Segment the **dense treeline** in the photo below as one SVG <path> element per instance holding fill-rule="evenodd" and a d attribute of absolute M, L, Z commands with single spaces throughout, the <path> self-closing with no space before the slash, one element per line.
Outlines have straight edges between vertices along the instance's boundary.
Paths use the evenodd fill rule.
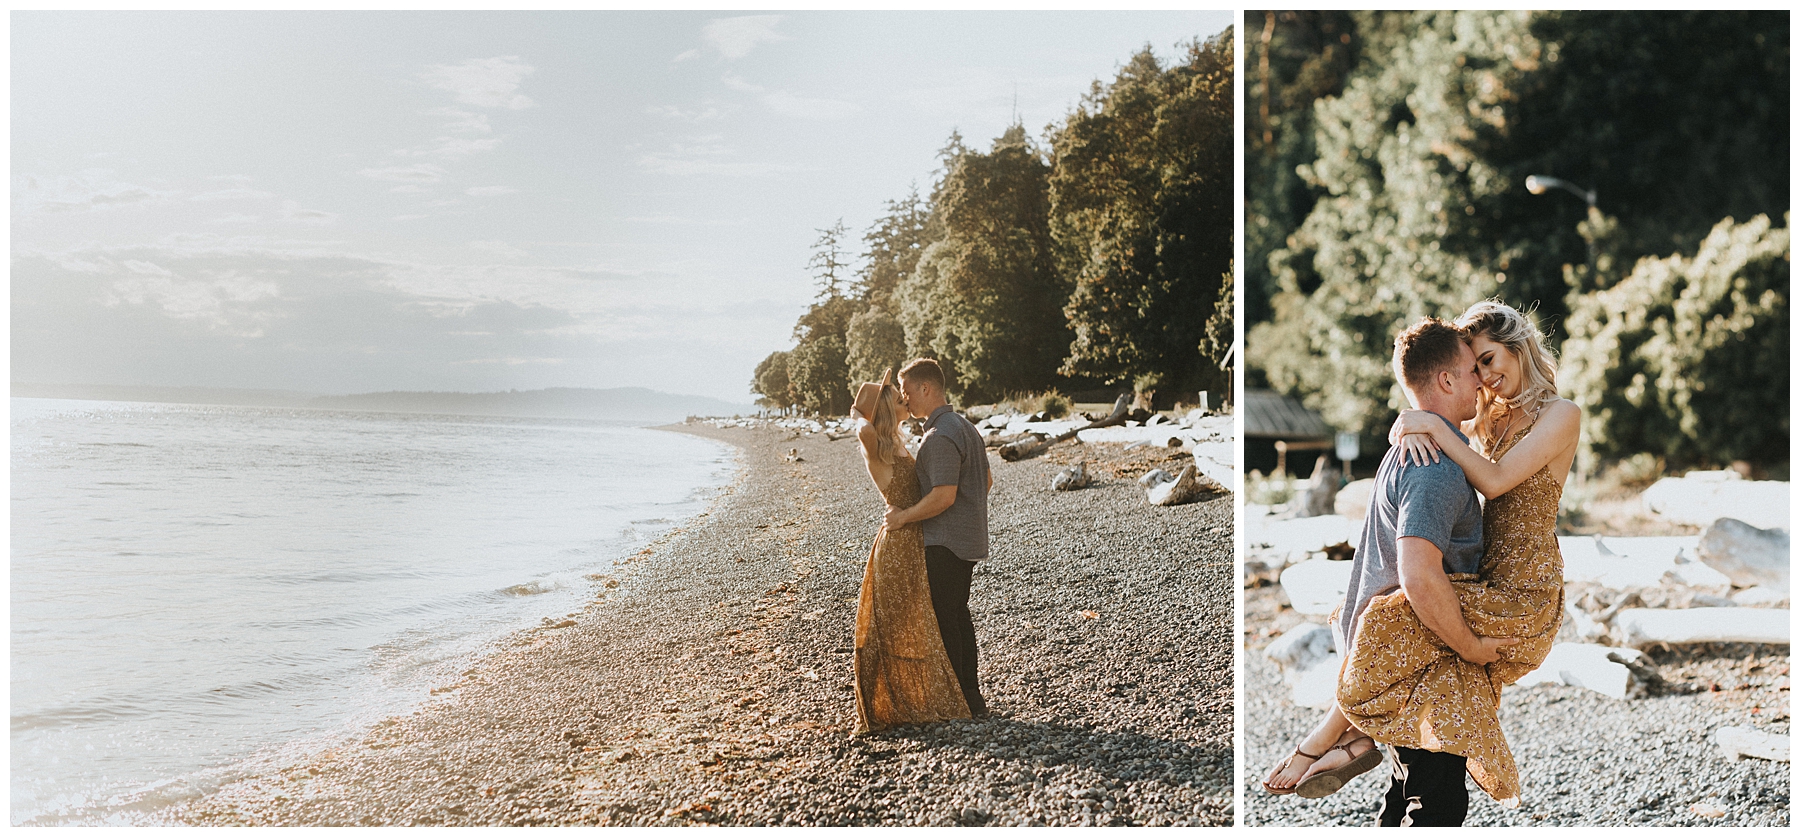
<path fill-rule="evenodd" d="M 946 370 L 950 393 L 963 403 L 985 403 L 1026 392 L 1124 384 L 1165 403 L 1190 392 L 1228 389 L 1229 373 L 1220 369 L 1233 331 L 1230 295 L 1234 189 L 1232 156 L 1233 34 L 1230 29 L 1211 39 L 1188 44 L 1179 62 L 1164 67 L 1148 48 L 1129 59 L 1109 85 L 1096 81 L 1080 104 L 1038 142 L 1016 124 L 981 152 L 952 132 L 930 193 L 889 201 L 885 213 L 863 234 L 860 265 L 850 268 L 848 233 L 841 223 L 820 231 L 810 266 L 820 294 L 795 326 L 793 350 L 772 352 L 756 369 L 752 388 L 769 406 L 832 414 L 847 412 L 853 382 L 868 380 L 911 357 L 935 357 Z"/>
<path fill-rule="evenodd" d="M 1588 462 L 1650 452 L 1672 464 L 1785 463 L 1788 455 L 1788 14 L 1779 12 L 1256 12 L 1246 13 L 1246 301 L 1249 382 L 1300 395 L 1336 426 L 1378 437 L 1403 401 L 1387 368 L 1393 333 L 1422 314 L 1448 316 L 1487 296 L 1532 310 L 1561 352 L 1563 393 L 1585 407 Z M 1594 208 L 1568 190 L 1528 193 L 1528 175 L 1559 177 L 1598 197 Z"/>

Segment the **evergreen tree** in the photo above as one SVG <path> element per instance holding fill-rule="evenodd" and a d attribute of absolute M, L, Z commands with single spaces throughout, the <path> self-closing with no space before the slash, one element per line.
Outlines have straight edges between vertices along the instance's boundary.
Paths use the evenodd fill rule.
<path fill-rule="evenodd" d="M 1064 311 L 1075 335 L 1062 371 L 1116 381 L 1156 382 L 1183 391 L 1229 386 L 1228 378 L 1198 351 L 1230 267 L 1235 190 L 1232 155 L 1233 61 L 1232 31 L 1228 30 L 1210 41 L 1190 44 L 1184 62 L 1164 70 L 1147 48 L 1128 61 L 1110 86 L 1096 86 L 1053 138 L 1056 168 L 1050 180 L 1053 231 L 1060 271 L 1074 283 Z"/>
<path fill-rule="evenodd" d="M 772 353 L 759 363 L 754 371 L 751 391 L 764 397 L 768 403 L 783 412 L 792 407 L 795 401 L 788 371 L 788 360 L 791 353 L 784 351 L 777 351 Z"/>
<path fill-rule="evenodd" d="M 891 369 L 897 372 L 907 360 L 904 330 L 898 320 L 877 304 L 850 320 L 846 336 L 848 376 L 852 385 L 879 380 L 883 371 Z"/>
<path fill-rule="evenodd" d="M 1060 309 L 1068 291 L 1056 272 L 1050 252 L 1046 182 L 1050 167 L 1033 148 L 1021 125 L 1009 128 L 987 154 L 965 151 L 947 162 L 947 171 L 934 193 L 931 227 L 942 235 L 924 249 L 914 272 L 895 290 L 910 354 L 935 357 L 955 372 L 946 388 L 968 401 L 995 399 L 1009 393 L 1045 389 L 1056 380 L 1056 369 L 1069 337 Z M 953 135 L 947 154 L 960 147 L 960 138 Z"/>

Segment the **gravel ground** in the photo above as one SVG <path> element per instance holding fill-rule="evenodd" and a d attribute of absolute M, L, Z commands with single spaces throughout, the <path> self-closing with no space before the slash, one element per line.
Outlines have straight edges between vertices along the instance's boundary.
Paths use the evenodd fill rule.
<path fill-rule="evenodd" d="M 1733 644 L 1697 647 L 1646 655 L 1665 679 L 1688 692 L 1621 702 L 1582 688 L 1552 684 L 1508 691 L 1502 699 L 1501 721 L 1521 770 L 1524 792 L 1521 807 L 1506 811 L 1466 778 L 1472 800 L 1466 825 L 1636 826 L 1657 825 L 1787 826 L 1790 821 L 1790 765 L 1753 759 L 1729 761 L 1709 738 L 1721 726 L 1749 726 L 1782 734 L 1789 733 L 1789 647 Z M 1317 801 L 1265 794 L 1258 783 L 1317 721 L 1321 712 L 1292 705 L 1278 668 L 1260 655 L 1271 639 L 1304 618 L 1287 606 L 1278 585 L 1246 591 L 1245 722 L 1245 825 L 1371 825 L 1388 781 L 1388 763 L 1355 779 L 1334 795 Z"/>
<path fill-rule="evenodd" d="M 747 469 L 706 514 L 596 584 L 596 601 L 563 623 L 519 635 L 413 714 L 384 721 L 362 739 L 277 773 L 241 781 L 173 812 L 175 821 L 192 824 L 376 825 L 677 824 L 1159 824 L 1232 824 L 1232 498 L 1227 494 L 1173 509 L 1149 506 L 1140 487 L 1117 477 L 1074 493 L 1049 492 L 1055 461 L 998 462 L 990 515 L 994 554 L 974 574 L 972 594 L 984 691 L 994 716 L 855 737 L 850 657 L 856 596 L 881 507 L 851 440 L 693 425 L 681 429 L 743 446 Z M 1097 456 L 1117 446 L 1086 445 Z"/>

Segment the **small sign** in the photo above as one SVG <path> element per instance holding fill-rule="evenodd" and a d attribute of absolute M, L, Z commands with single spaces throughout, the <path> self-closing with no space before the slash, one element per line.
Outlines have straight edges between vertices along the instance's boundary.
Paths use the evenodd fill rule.
<path fill-rule="evenodd" d="M 1336 457 L 1345 462 L 1354 461 L 1360 454 L 1358 435 L 1352 432 L 1339 432 L 1336 437 Z"/>

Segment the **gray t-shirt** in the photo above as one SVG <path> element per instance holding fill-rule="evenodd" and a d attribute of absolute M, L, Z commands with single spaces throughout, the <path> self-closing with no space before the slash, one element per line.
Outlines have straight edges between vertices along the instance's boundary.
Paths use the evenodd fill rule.
<path fill-rule="evenodd" d="M 922 494 L 928 494 L 936 486 L 957 485 L 956 501 L 942 513 L 921 522 L 925 546 L 945 546 L 959 558 L 973 562 L 987 558 L 989 550 L 987 518 L 988 467 L 985 442 L 972 424 L 946 404 L 934 410 L 924 424 L 925 430 L 917 456 L 917 474 Z"/>
<path fill-rule="evenodd" d="M 1474 489 L 1470 486 L 1462 469 L 1445 455 L 1437 463 L 1402 465 L 1400 446 L 1390 448 L 1379 467 L 1353 564 L 1346 599 L 1336 626 L 1339 649 L 1347 656 L 1363 611 L 1372 598 L 1399 589 L 1398 540 L 1403 537 L 1420 537 L 1430 542 L 1442 552 L 1445 574 L 1479 572 L 1483 557 L 1482 509 Z M 1468 440 L 1451 424 L 1459 439 Z"/>

